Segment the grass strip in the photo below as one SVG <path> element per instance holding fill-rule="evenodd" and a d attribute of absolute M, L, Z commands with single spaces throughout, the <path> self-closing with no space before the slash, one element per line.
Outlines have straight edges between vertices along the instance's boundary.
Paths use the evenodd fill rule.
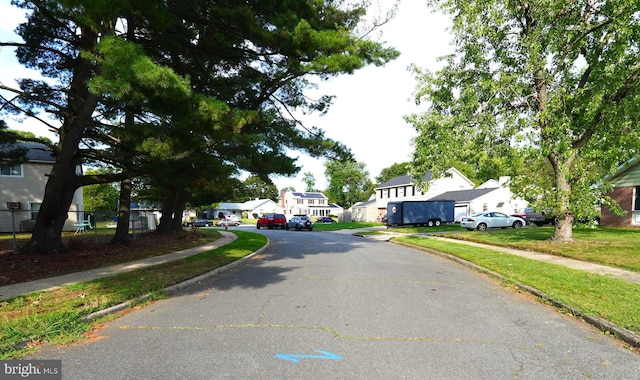
<path fill-rule="evenodd" d="M 489 249 L 452 242 L 448 242 L 415 236 L 393 238 L 397 241 L 416 246 L 450 254 L 468 261 L 501 275 L 505 278 L 506 285 L 519 283 L 534 288 L 567 306 L 580 310 L 584 314 L 602 318 L 618 326 L 638 334 L 640 333 L 640 285 L 609 277 L 590 273 L 553 264 L 538 261 Z"/>
<path fill-rule="evenodd" d="M 573 229 L 574 243 L 559 244 L 549 240 L 553 233 L 553 225 L 543 227 L 528 227 L 520 229 L 495 230 L 482 232 L 478 231 L 447 234 L 447 238 L 451 238 L 533 251 L 551 254 L 558 256 L 572 258 L 633 271 L 640 272 L 640 235 L 637 229 L 625 228 L 613 228 L 599 227 L 595 228 L 583 227 L 577 227 Z"/>
<path fill-rule="evenodd" d="M 230 232 L 238 235 L 238 239 L 229 244 L 182 259 L 109 277 L 73 284 L 49 291 L 36 292 L 25 296 L 15 297 L 0 303 L 0 360 L 18 359 L 31 352 L 38 343 L 45 341 L 56 344 L 66 344 L 76 341 L 92 328 L 93 323 L 84 321 L 83 317 L 91 313 L 150 294 L 155 298 L 162 298 L 164 288 L 197 276 L 231 263 L 256 251 L 266 244 L 268 238 L 259 234 L 235 230 Z"/>

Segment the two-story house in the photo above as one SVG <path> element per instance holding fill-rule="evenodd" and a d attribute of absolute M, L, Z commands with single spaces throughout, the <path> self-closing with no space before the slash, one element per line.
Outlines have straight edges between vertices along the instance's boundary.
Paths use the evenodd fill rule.
<path fill-rule="evenodd" d="M 16 231 L 28 232 L 33 229 L 38 212 L 44 196 L 44 191 L 48 177 L 55 162 L 55 158 L 45 145 L 28 142 L 19 143 L 27 149 L 27 161 L 21 164 L 10 165 L 0 162 L 0 232 L 9 232 Z M 65 224 L 64 231 L 75 231 L 74 224 L 85 219 L 82 212 L 83 206 L 82 188 L 75 191 L 73 201 L 68 212 L 68 218 Z M 78 174 L 82 169 L 78 165 Z"/>
<path fill-rule="evenodd" d="M 343 212 L 343 208 L 338 205 L 329 202 L 327 197 L 323 193 L 317 192 L 294 192 L 289 191 L 281 193 L 280 204 L 284 208 L 286 217 L 288 218 L 293 215 L 308 215 L 314 217 L 334 215 L 339 217 Z"/>
<path fill-rule="evenodd" d="M 428 185 L 425 192 L 418 188 L 410 175 L 400 176 L 395 177 L 375 188 L 376 196 L 375 206 L 378 210 L 378 219 L 381 220 L 386 211 L 387 203 L 391 201 L 414 200 L 427 200 L 445 192 L 449 191 L 473 189 L 474 185 L 467 177 L 454 168 L 447 169 L 447 175 L 440 178 L 434 179 L 431 172 L 427 172 L 423 180 Z"/>
<path fill-rule="evenodd" d="M 527 201 L 514 195 L 510 190 L 509 183 L 511 178 L 505 175 L 497 180 L 491 179 L 473 189 L 459 190 L 449 191 L 429 199 L 434 201 L 451 200 L 455 202 L 455 221 L 458 222 L 464 217 L 472 215 L 480 212 L 491 211 L 498 211 L 507 214 L 512 214 L 523 209 L 529 205 Z"/>

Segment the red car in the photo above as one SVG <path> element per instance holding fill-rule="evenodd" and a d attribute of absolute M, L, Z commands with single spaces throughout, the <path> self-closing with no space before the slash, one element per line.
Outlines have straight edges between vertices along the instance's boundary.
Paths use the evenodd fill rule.
<path fill-rule="evenodd" d="M 258 219 L 256 225 L 258 230 L 259 229 L 266 226 L 268 229 L 279 228 L 284 229 L 287 222 L 284 214 L 270 213 L 272 214 L 267 214 Z"/>

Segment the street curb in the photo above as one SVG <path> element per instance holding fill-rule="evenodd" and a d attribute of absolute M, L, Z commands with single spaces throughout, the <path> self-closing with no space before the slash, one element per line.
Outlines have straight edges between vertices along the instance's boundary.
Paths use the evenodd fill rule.
<path fill-rule="evenodd" d="M 229 270 L 243 264 L 250 259 L 266 250 L 270 244 L 270 241 L 267 237 L 267 243 L 262 247 L 256 251 L 233 262 L 200 275 L 173 285 L 167 287 L 163 289 L 168 294 L 172 294 L 181 289 L 194 285 L 218 274 L 221 272 Z M 136 298 L 87 315 L 82 318 L 83 321 L 88 322 L 107 315 L 119 312 L 149 299 L 153 296 L 151 292 L 142 296 Z"/>
<path fill-rule="evenodd" d="M 640 335 L 612 323 L 599 317 L 589 315 L 576 308 L 569 306 L 534 288 L 520 283 L 514 283 L 515 287 L 523 290 L 549 302 L 554 307 L 565 310 L 575 317 L 584 321 L 605 333 L 611 334 L 633 347 L 640 348 Z M 468 267 L 504 282 L 509 280 L 501 274 L 489 270 L 483 267 L 453 255 L 432 249 L 392 240 L 388 241 L 400 245 L 420 250 L 455 262 Z"/>

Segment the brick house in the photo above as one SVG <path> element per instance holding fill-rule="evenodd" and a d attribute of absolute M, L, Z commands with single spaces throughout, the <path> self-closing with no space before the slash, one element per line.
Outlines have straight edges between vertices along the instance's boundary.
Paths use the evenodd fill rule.
<path fill-rule="evenodd" d="M 625 211 L 625 215 L 621 216 L 614 215 L 603 205 L 601 212 L 601 225 L 612 227 L 631 227 L 640 228 L 640 159 L 635 159 L 623 166 L 612 176 L 607 180 L 612 184 L 613 188 L 611 192 L 607 195 L 617 202 L 621 208 Z"/>

